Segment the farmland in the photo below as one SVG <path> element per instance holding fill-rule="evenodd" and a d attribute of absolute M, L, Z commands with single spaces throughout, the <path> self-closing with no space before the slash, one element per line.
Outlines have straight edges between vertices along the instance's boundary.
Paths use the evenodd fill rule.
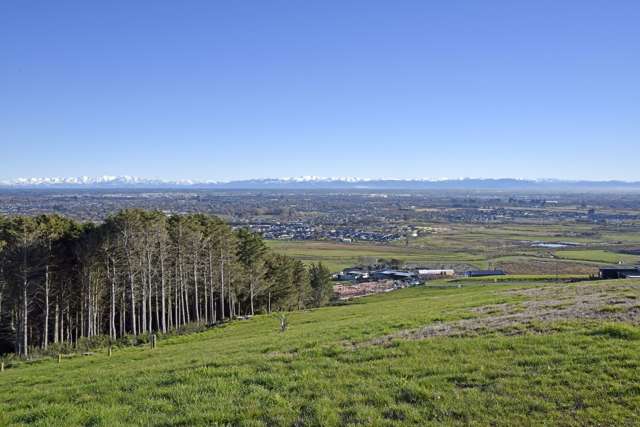
<path fill-rule="evenodd" d="M 297 258 L 308 263 L 321 261 L 334 271 L 362 263 L 369 263 L 373 260 L 394 258 L 407 263 L 438 267 L 471 268 L 502 268 L 513 274 L 541 274 L 557 272 L 561 274 L 595 274 L 599 266 L 610 264 L 640 262 L 640 256 L 621 253 L 625 248 L 634 247 L 636 233 L 617 232 L 612 228 L 603 233 L 600 227 L 577 225 L 512 225 L 508 224 L 485 226 L 462 224 L 441 224 L 435 232 L 424 233 L 419 237 L 387 244 L 361 243 L 344 243 L 328 241 L 269 241 L 270 246 L 277 251 Z M 561 248 L 545 247 L 552 242 L 567 242 L 554 244 L 565 246 Z"/>
<path fill-rule="evenodd" d="M 381 258 L 390 259 L 394 258 L 409 263 L 443 263 L 478 262 L 483 259 L 477 255 L 461 252 L 441 252 L 427 251 L 420 248 L 410 248 L 388 245 L 362 244 L 345 244 L 333 242 L 294 242 L 268 241 L 269 246 L 276 251 L 289 255 L 306 262 L 316 262 L 320 261 L 335 271 L 339 269 L 370 260 L 374 261 Z"/>
<path fill-rule="evenodd" d="M 231 323 L 198 334 L 163 339 L 154 351 L 146 347 L 116 349 L 111 358 L 102 350 L 93 355 L 65 358 L 60 365 L 51 360 L 13 365 L 0 375 L 0 424 L 5 425 L 221 425 L 463 425 L 471 422 L 484 425 L 583 424 L 615 425 L 629 424 L 640 415 L 639 371 L 640 331 L 640 282 L 631 280 L 569 284 L 519 281 L 496 284 L 470 279 L 449 288 L 445 282 L 362 299 L 355 303 L 289 314 L 290 328 L 284 333 L 279 332 L 277 317 L 266 315 Z"/>
<path fill-rule="evenodd" d="M 631 264 L 640 262 L 640 257 L 633 255 L 614 253 L 604 250 L 568 250 L 564 251 L 558 251 L 554 254 L 560 258 L 567 259 L 589 261 L 614 264 L 620 263 L 621 264 L 626 263 Z"/>

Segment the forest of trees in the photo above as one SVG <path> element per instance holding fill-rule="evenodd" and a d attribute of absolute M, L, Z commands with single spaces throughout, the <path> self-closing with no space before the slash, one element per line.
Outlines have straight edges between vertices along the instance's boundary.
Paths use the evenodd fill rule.
<path fill-rule="evenodd" d="M 32 351 L 44 351 L 52 347 L 72 346 L 81 339 L 102 336 L 114 341 L 122 337 L 167 332 L 192 324 L 208 325 L 242 316 L 275 311 L 300 309 L 327 304 L 332 294 L 329 273 L 322 265 L 305 266 L 301 261 L 269 251 L 261 237 L 245 229 L 234 230 L 217 217 L 200 214 L 168 216 L 160 212 L 132 209 L 122 211 L 110 217 L 102 224 L 80 223 L 58 215 L 0 217 L 0 352 L 14 352 L 26 358 Z"/>

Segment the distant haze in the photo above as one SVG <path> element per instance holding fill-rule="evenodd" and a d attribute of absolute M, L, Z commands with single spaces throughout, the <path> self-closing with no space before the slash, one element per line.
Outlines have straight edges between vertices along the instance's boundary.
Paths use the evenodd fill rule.
<path fill-rule="evenodd" d="M 132 189 L 230 189 L 276 190 L 297 189 L 302 190 L 325 189 L 348 190 L 493 190 L 516 191 L 522 190 L 539 191 L 640 191 L 640 182 L 618 181 L 572 181 L 552 179 L 538 180 L 530 180 L 506 178 L 498 179 L 484 179 L 476 178 L 431 180 L 427 179 L 404 180 L 400 179 L 364 179 L 352 177 L 336 178 L 308 177 L 215 181 L 147 179 L 129 176 L 112 176 L 90 177 L 85 176 L 68 178 L 22 178 L 0 182 L 0 189 Z"/>

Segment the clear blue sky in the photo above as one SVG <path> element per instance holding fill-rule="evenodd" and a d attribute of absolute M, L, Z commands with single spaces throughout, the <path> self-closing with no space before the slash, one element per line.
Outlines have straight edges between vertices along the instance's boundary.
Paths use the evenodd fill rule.
<path fill-rule="evenodd" d="M 0 180 L 25 176 L 130 175 L 176 179 L 228 179 L 309 175 L 412 178 L 423 177 L 541 177 L 640 180 L 640 0 L 439 1 L 262 1 L 142 1 L 41 1 L 3 0 L 0 7 Z"/>

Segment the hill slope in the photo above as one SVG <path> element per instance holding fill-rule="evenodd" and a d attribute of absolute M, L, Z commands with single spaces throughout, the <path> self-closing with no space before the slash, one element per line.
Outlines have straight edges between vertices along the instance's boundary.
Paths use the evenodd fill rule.
<path fill-rule="evenodd" d="M 542 423 L 571 425 L 631 423 L 640 416 L 640 330 L 636 326 L 640 318 L 640 281 L 587 282 L 578 284 L 490 284 L 473 281 L 457 287 L 421 287 L 365 298 L 347 305 L 289 314 L 290 329 L 280 334 L 276 316 L 261 316 L 197 334 L 161 340 L 157 349 L 135 348 L 116 350 L 111 358 L 104 354 L 66 359 L 59 365 L 52 361 L 17 365 L 0 374 L 0 425 L 214 425 L 417 425 L 466 424 L 525 425 Z"/>

